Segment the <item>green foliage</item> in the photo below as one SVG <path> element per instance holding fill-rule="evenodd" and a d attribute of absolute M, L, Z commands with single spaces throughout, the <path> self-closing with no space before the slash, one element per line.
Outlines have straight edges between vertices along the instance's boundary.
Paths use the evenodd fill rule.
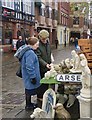
<path fill-rule="evenodd" d="M 88 12 L 88 3 L 86 2 L 80 2 L 82 3 L 78 2 L 74 3 L 74 2 L 70 4 L 70 7 L 72 12 L 77 11 L 81 13 L 82 14 L 87 14 Z M 84 8 L 85 7 L 84 13 L 82 13 L 82 12 Z"/>

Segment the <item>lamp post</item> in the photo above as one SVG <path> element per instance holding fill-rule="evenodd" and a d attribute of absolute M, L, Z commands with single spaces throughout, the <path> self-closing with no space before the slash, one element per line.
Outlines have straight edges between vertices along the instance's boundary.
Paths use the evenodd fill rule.
<path fill-rule="evenodd" d="M 64 29 L 65 38 L 64 45 L 66 48 L 66 27 L 65 25 L 65 31 Z"/>

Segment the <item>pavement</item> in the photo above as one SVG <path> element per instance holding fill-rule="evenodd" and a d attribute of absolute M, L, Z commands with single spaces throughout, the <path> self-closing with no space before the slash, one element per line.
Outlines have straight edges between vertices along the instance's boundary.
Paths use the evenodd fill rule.
<path fill-rule="evenodd" d="M 3 53 L 1 54 L 2 59 L 2 63 L 0 67 L 1 71 L 2 71 L 0 77 L 1 78 L 3 79 L 0 81 L 1 85 L 0 85 L 2 88 L 0 96 L 0 112 L 1 110 L 0 116 L 2 116 L 2 120 L 6 119 L 6 118 L 10 120 L 11 119 L 18 118 L 22 118 L 26 119 L 30 118 L 30 113 L 31 115 L 32 111 L 26 111 L 25 108 L 25 99 L 24 88 L 23 84 L 22 79 L 16 76 L 16 72 L 18 68 L 18 64 L 19 64 L 17 59 L 15 58 L 14 57 L 14 52 L 9 52 L 11 53 Z M 52 52 L 55 60 L 54 62 L 55 64 L 60 63 L 60 61 L 69 57 L 70 59 L 71 57 L 71 50 L 75 49 L 73 45 L 71 46 L 65 46 L 67 47 L 62 46 L 58 46 L 58 49 L 54 49 L 56 48 L 52 47 Z M 72 118 L 74 118 L 78 119 L 79 117 L 79 104 L 77 100 L 76 101 L 74 105 L 75 106 L 71 106 L 73 107 L 67 110 L 71 113 Z"/>

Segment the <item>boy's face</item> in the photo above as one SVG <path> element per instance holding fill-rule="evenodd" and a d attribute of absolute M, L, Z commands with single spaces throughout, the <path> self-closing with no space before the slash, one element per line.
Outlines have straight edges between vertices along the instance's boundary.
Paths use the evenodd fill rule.
<path fill-rule="evenodd" d="M 36 50 L 39 46 L 39 41 L 33 45 L 33 49 Z"/>
<path fill-rule="evenodd" d="M 42 43 L 45 43 L 43 44 L 47 43 L 48 38 L 41 38 Z"/>

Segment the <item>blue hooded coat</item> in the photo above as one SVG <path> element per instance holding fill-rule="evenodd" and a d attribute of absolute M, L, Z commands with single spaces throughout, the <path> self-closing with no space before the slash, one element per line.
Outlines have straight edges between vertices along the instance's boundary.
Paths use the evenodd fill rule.
<path fill-rule="evenodd" d="M 26 45 L 24 45 L 20 47 L 17 51 L 14 56 L 18 58 L 20 60 L 21 66 L 22 76 L 25 88 L 25 89 L 30 90 L 32 90 L 39 87 L 40 85 L 40 78 L 41 80 L 39 66 L 38 58 L 34 51 L 31 47 L 32 46 Z M 31 81 L 34 77 L 36 80 L 36 84 L 35 85 L 31 83 Z"/>

